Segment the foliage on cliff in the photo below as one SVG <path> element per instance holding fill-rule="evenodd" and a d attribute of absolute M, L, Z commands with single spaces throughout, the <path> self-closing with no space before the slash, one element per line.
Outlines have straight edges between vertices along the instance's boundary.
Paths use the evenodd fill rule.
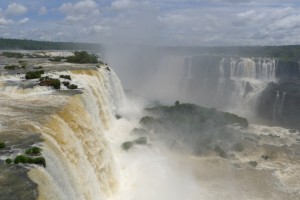
<path fill-rule="evenodd" d="M 71 56 L 67 57 L 67 62 L 74 63 L 98 63 L 98 59 L 96 55 L 87 53 L 86 51 L 76 51 L 75 53 L 74 51 L 74 56 Z"/>
<path fill-rule="evenodd" d="M 185 132 L 191 132 L 200 131 L 208 128 L 215 127 L 219 127 L 228 125 L 233 124 L 237 124 L 243 127 L 247 127 L 248 123 L 247 119 L 238 116 L 230 113 L 218 111 L 213 108 L 207 108 L 192 104 L 187 103 L 181 104 L 178 102 L 173 106 L 160 106 L 147 109 L 150 113 L 159 117 L 153 117 L 147 116 L 141 119 L 140 123 L 148 127 L 157 127 L 161 126 L 168 127 L 175 127 Z"/>

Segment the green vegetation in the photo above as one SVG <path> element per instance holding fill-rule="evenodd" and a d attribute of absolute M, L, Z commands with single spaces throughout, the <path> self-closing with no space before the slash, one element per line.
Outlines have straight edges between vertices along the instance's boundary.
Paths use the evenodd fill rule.
<path fill-rule="evenodd" d="M 62 42 L 58 42 L 40 41 L 27 40 L 13 39 L 8 39 L 0 38 L 0 49 L 10 49 L 15 50 L 13 49 L 33 50 L 99 50 L 101 49 L 101 45 L 99 44 L 85 43 Z"/>
<path fill-rule="evenodd" d="M 15 52 L 3 52 L 2 55 L 7 57 L 10 58 L 23 58 L 24 56 L 24 54 Z M 1 47 L 1 43 L 0 41 L 0 45 Z M 1 38 L 0 40 L 1 42 Z"/>
<path fill-rule="evenodd" d="M 40 71 L 32 71 L 26 72 L 25 78 L 28 79 L 32 79 L 41 78 L 41 74 L 44 74 L 44 71 L 42 70 L 38 70 Z"/>
<path fill-rule="evenodd" d="M 7 147 L 6 146 L 5 142 L 0 141 L 0 149 Z"/>
<path fill-rule="evenodd" d="M 61 83 L 59 79 L 48 78 L 46 77 L 42 77 L 42 81 L 40 78 L 40 82 L 39 85 L 42 86 L 51 86 L 55 88 L 53 89 L 60 89 L 60 87 Z"/>
<path fill-rule="evenodd" d="M 38 147 L 33 147 L 28 149 L 24 152 L 28 155 L 36 155 L 40 154 L 42 150 Z"/>
<path fill-rule="evenodd" d="M 9 158 L 8 158 L 4 161 L 8 164 L 11 164 L 12 162 L 13 161 Z"/>
<path fill-rule="evenodd" d="M 68 84 L 67 88 L 73 90 L 73 89 L 77 89 L 79 87 L 77 85 L 73 84 L 69 85 Z"/>
<path fill-rule="evenodd" d="M 8 65 L 3 68 L 9 70 L 14 70 L 19 69 L 19 66 L 15 65 Z"/>
<path fill-rule="evenodd" d="M 71 83 L 67 81 L 63 81 L 62 84 L 66 87 L 68 87 L 70 84 Z"/>
<path fill-rule="evenodd" d="M 70 75 L 60 75 L 60 78 L 62 78 L 66 79 L 71 80 L 71 79 Z"/>
<path fill-rule="evenodd" d="M 196 132 L 207 129 L 213 127 L 215 128 L 225 126 L 231 124 L 236 124 L 242 127 L 247 127 L 248 123 L 247 119 L 238 116 L 230 113 L 218 111 L 212 108 L 207 108 L 187 103 L 183 104 L 177 103 L 173 106 L 159 106 L 151 108 L 145 109 L 149 112 L 159 116 L 159 118 L 155 118 L 150 116 L 143 117 L 140 121 L 141 124 L 148 128 L 156 128 L 162 126 L 166 126 L 177 127 L 184 132 Z"/>
<path fill-rule="evenodd" d="M 76 51 L 74 54 L 74 56 L 71 56 L 67 57 L 67 62 L 74 63 L 98 63 L 98 59 L 96 55 L 93 54 L 89 54 L 85 51 Z"/>
<path fill-rule="evenodd" d="M 28 164 L 26 163 L 30 164 L 34 164 L 41 165 L 45 167 L 46 167 L 46 162 L 44 158 L 42 157 L 36 157 L 34 158 L 23 155 L 18 155 L 14 160 L 14 164 L 20 164 L 18 163 Z"/>
<path fill-rule="evenodd" d="M 63 58 L 63 57 L 58 56 L 56 57 L 51 58 L 48 60 L 55 62 L 61 62 Z"/>
<path fill-rule="evenodd" d="M 44 76 L 46 77 L 42 77 L 38 80 L 41 81 L 49 79 L 49 76 Z"/>
<path fill-rule="evenodd" d="M 36 69 L 42 69 L 44 67 L 40 66 L 36 66 L 32 68 Z"/>

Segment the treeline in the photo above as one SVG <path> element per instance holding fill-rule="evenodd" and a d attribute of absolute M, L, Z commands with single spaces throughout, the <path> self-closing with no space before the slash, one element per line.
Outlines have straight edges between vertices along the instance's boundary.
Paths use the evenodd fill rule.
<path fill-rule="evenodd" d="M 83 43 L 63 42 L 58 42 L 40 41 L 28 40 L 14 39 L 10 39 L 0 38 L 0 49 L 5 50 L 14 50 L 18 49 L 27 50 L 101 50 L 101 45 L 99 44 L 87 43 Z"/>
<path fill-rule="evenodd" d="M 166 49 L 171 52 L 177 54 L 188 54 L 186 55 L 195 54 L 221 54 L 233 56 L 238 55 L 236 56 L 255 57 L 268 57 L 277 58 L 281 60 L 287 60 L 296 61 L 300 60 L 300 45 L 287 45 L 283 46 L 232 46 L 210 47 L 167 47 Z"/>

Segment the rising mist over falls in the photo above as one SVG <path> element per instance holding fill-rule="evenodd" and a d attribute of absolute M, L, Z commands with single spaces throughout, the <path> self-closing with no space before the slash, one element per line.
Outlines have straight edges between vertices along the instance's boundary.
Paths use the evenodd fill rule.
<path fill-rule="evenodd" d="M 264 113 L 275 109 L 276 120 L 285 113 L 280 111 L 287 108 L 285 102 L 290 102 L 294 97 L 290 87 L 281 85 L 283 75 L 290 79 L 288 70 L 281 69 L 277 59 L 269 58 L 250 58 L 226 56 L 190 55 L 186 56 L 166 55 L 162 59 L 153 60 L 153 68 L 147 68 L 147 63 L 142 60 L 152 61 L 151 57 L 139 57 L 142 68 L 135 66 L 120 68 L 120 60 L 112 61 L 112 68 L 103 63 L 99 64 L 78 64 L 63 62 L 54 62 L 44 58 L 24 58 L 29 66 L 12 70 L 4 69 L 6 63 L 19 64 L 19 59 L 2 57 L 0 84 L 1 88 L 0 99 L 0 141 L 5 141 L 5 147 L 0 150 L 0 166 L 2 173 L 0 177 L 0 194 L 3 199 L 90 200 L 199 200 L 213 200 L 217 199 L 234 200 L 266 199 L 279 200 L 283 199 L 292 200 L 299 198 L 300 178 L 300 155 L 299 146 L 300 136 L 298 130 L 252 123 L 253 121 L 237 115 L 255 116 L 258 105 L 263 106 L 267 102 L 271 102 Z M 33 163 L 7 163 L 8 158 L 13 159 L 25 153 L 31 157 L 43 156 L 45 160 L 45 165 Z M 41 70 L 45 70 L 41 79 L 24 79 L 26 70 Z M 61 80 L 60 90 L 45 85 L 49 80 Z M 42 152 L 31 154 L 26 151 L 31 147 L 40 147 Z M 126 89 L 124 93 L 122 84 L 114 70 L 114 62 Z M 76 89 L 71 89 L 70 85 L 76 85 Z M 131 78 L 140 75 L 135 79 Z"/>

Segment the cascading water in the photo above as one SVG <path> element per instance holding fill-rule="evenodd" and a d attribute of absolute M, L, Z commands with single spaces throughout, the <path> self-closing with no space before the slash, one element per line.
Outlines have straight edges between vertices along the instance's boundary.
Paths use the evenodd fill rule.
<path fill-rule="evenodd" d="M 118 187 L 116 174 L 114 168 L 114 160 L 108 144 L 105 137 L 104 132 L 111 128 L 117 112 L 123 106 L 125 99 L 122 87 L 119 80 L 113 71 L 101 66 L 101 69 L 94 68 L 86 69 L 80 69 L 68 71 L 50 71 L 47 75 L 54 78 L 58 77 L 63 74 L 70 74 L 72 79 L 72 83 L 77 84 L 80 90 L 74 91 L 67 90 L 63 88 L 58 92 L 47 87 L 35 86 L 31 86 L 26 89 L 22 89 L 21 84 L 35 85 L 35 81 L 25 81 L 19 78 L 22 75 L 12 76 L 5 76 L 2 80 L 3 90 L 1 96 L 2 111 L 12 114 L 11 120 L 6 117 L 7 123 L 1 125 L 11 128 L 10 124 L 14 121 L 18 123 L 21 130 L 26 133 L 20 133 L 20 135 L 27 134 L 26 131 L 39 134 L 44 142 L 40 144 L 43 150 L 43 156 L 45 157 L 47 166 L 46 168 L 40 167 L 32 168 L 28 173 L 31 180 L 38 184 L 38 195 L 39 199 L 87 199 L 91 200 L 96 199 L 104 199 L 114 193 Z M 21 152 L 18 150 L 14 150 L 14 155 Z M 16 114 L 12 113 L 11 109 L 16 110 Z M 9 84 L 13 86 L 6 86 Z"/>
<path fill-rule="evenodd" d="M 233 110 L 238 113 L 242 110 L 248 112 L 253 112 L 256 105 L 256 101 L 259 94 L 266 86 L 268 82 L 275 81 L 276 59 L 264 59 L 242 58 L 230 58 L 230 75 L 229 79 L 232 80 L 233 85 L 233 89 L 231 92 L 231 96 L 229 106 L 229 110 Z"/>

